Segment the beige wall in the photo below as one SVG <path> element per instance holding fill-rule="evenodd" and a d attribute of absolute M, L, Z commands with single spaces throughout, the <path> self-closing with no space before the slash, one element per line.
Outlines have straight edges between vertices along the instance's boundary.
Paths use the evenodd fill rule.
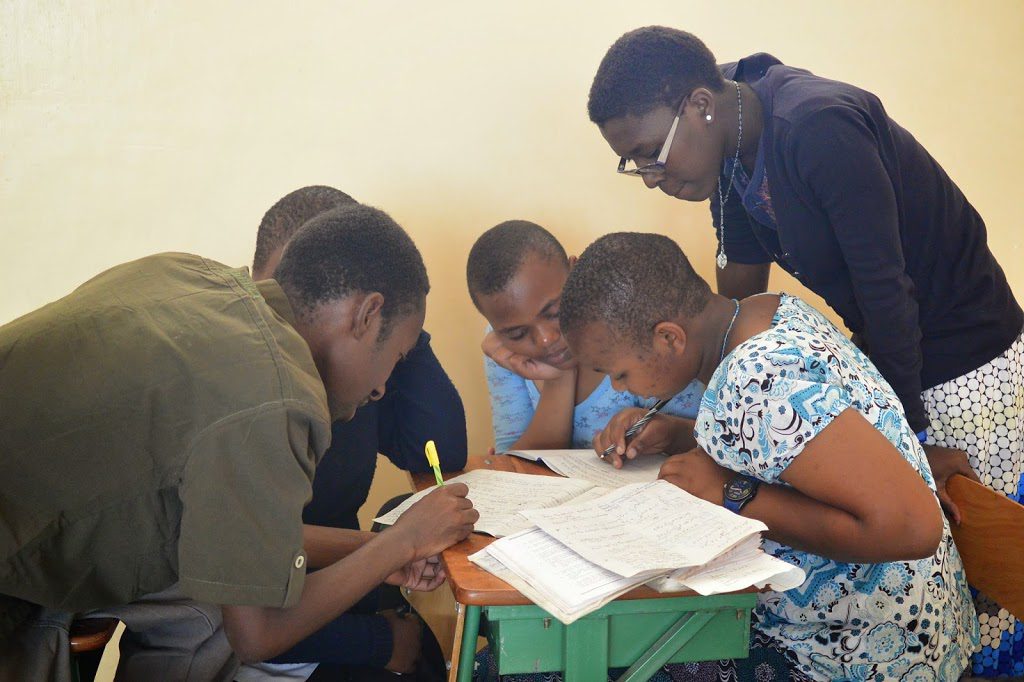
<path fill-rule="evenodd" d="M 426 327 L 467 405 L 471 450 L 480 451 L 490 443 L 489 413 L 477 346 L 482 325 L 464 290 L 464 259 L 475 236 L 496 222 L 516 216 L 548 225 L 576 253 L 601 233 L 624 228 L 663 231 L 680 241 L 705 276 L 712 274 L 712 236 L 706 207 L 672 200 L 613 174 L 615 160 L 584 113 L 589 82 L 607 46 L 625 30 L 654 22 L 685 28 L 699 34 L 723 62 L 759 50 L 827 76 L 850 81 L 879 93 L 894 117 L 918 136 L 987 218 L 992 245 L 1019 296 L 1024 294 L 1022 243 L 1015 207 L 1024 142 L 1017 132 L 1024 105 L 1024 4 L 1013 0 L 975 3 L 863 1 L 853 2 L 559 2 L 480 3 L 202 2 L 0 0 L 0 226 L 6 258 L 0 272 L 0 324 L 37 307 L 112 264 L 160 250 L 187 250 L 239 265 L 250 261 L 256 225 L 265 209 L 285 192 L 305 184 L 326 182 L 387 210 L 409 230 L 423 251 L 433 282 Z M 776 277 L 773 285 L 803 294 L 788 278 Z"/>

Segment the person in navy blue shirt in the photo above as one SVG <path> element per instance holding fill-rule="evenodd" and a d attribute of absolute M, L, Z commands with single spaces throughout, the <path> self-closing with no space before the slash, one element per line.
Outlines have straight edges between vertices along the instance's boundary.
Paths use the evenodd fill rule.
<path fill-rule="evenodd" d="M 899 397 L 907 418 L 923 444 L 943 502 L 955 522 L 960 518 L 944 487 L 950 475 L 962 472 L 1019 501 L 1024 488 L 1024 431 L 1017 420 L 1024 406 L 1024 315 L 987 243 L 985 222 L 946 172 L 913 136 L 889 117 L 877 96 L 852 85 L 823 78 L 762 53 L 720 66 L 696 35 L 656 25 L 627 32 L 605 53 L 589 95 L 588 114 L 619 158 L 618 171 L 680 200 L 709 201 L 717 239 L 716 258 L 719 293 L 738 300 L 766 291 L 771 263 L 778 264 L 832 306 Z M 1001 650 L 975 659 L 974 674 L 1024 673 L 1019 646 L 1005 639 Z M 998 613 L 992 603 L 978 602 L 978 613 Z M 1014 632 L 1013 623 L 1000 625 L 1002 632 Z"/>
<path fill-rule="evenodd" d="M 423 331 L 412 351 L 397 365 L 387 382 L 384 396 L 358 409 L 351 421 L 333 423 L 331 444 L 318 466 L 313 483 L 313 498 L 303 511 L 303 520 L 308 526 L 359 529 L 357 512 L 364 505 L 372 482 L 379 452 L 398 467 L 411 472 L 429 471 L 423 448 L 427 439 L 436 441 L 442 471 L 461 470 L 466 464 L 467 444 L 465 413 L 460 396 L 430 347 L 430 335 Z M 379 595 L 375 592 L 323 629 L 272 661 L 278 663 L 312 662 L 407 672 L 419 653 L 421 624 L 417 619 L 390 612 L 377 614 Z M 342 191 L 326 186 L 307 186 L 284 196 L 267 211 L 259 227 L 253 265 L 253 280 L 270 279 L 291 235 L 308 220 L 325 211 L 357 202 Z"/>

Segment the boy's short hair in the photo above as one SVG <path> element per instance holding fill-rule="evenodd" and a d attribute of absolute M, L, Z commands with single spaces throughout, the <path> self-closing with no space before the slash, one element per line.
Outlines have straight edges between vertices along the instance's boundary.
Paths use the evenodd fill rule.
<path fill-rule="evenodd" d="M 279 200 L 265 212 L 258 229 L 253 264 L 253 271 L 258 272 L 266 266 L 272 254 L 285 245 L 302 225 L 319 214 L 334 208 L 359 203 L 348 194 L 332 187 L 319 185 L 314 185 L 301 188 L 291 192 Z"/>
<path fill-rule="evenodd" d="M 585 250 L 571 271 L 562 293 L 559 317 L 562 332 L 567 335 L 581 331 L 590 323 L 599 322 L 607 326 L 610 331 L 640 348 L 649 348 L 656 325 L 663 321 L 695 317 L 704 309 L 711 295 L 710 287 L 693 269 L 689 261 L 676 243 L 664 235 L 621 232 L 602 236 Z"/>
<path fill-rule="evenodd" d="M 274 275 L 284 291 L 297 315 L 309 319 L 318 307 L 358 292 L 380 292 L 383 296 L 381 340 L 387 337 L 394 319 L 424 310 L 429 281 L 421 255 L 409 235 L 383 211 L 366 205 L 354 204 L 322 213 L 304 224 L 292 237 Z"/>
<path fill-rule="evenodd" d="M 717 93 L 723 90 L 725 82 L 712 53 L 700 39 L 688 32 L 661 26 L 647 26 L 626 33 L 611 46 L 601 61 L 590 90 L 588 105 L 588 113 L 591 121 L 600 125 L 611 119 L 630 114 L 643 115 L 660 105 L 678 107 L 682 99 L 698 87 L 705 87 Z"/>
<path fill-rule="evenodd" d="M 543 227 L 525 220 L 511 220 L 499 224 L 483 233 L 472 246 L 467 262 L 467 281 L 469 292 L 475 306 L 479 309 L 478 295 L 490 295 L 502 291 L 514 277 L 520 266 L 529 254 L 536 254 L 568 266 L 568 258 L 565 250 L 555 237 Z"/>

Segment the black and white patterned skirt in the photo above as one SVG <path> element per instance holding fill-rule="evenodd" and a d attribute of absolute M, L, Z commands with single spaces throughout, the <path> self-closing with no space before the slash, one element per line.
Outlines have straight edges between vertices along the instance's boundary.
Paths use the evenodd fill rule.
<path fill-rule="evenodd" d="M 1024 334 L 1003 354 L 974 371 L 923 392 L 922 397 L 930 422 L 927 443 L 966 451 L 971 465 L 985 485 L 1019 502 L 1024 498 Z M 1001 675 L 1024 676 L 1024 622 L 1019 621 L 984 595 L 977 594 L 975 602 L 981 626 L 981 643 L 972 660 L 972 674 L 987 677 Z"/>

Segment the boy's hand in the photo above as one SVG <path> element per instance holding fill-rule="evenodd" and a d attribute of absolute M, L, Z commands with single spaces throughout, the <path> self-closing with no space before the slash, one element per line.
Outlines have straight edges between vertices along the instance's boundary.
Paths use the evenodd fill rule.
<path fill-rule="evenodd" d="M 392 574 L 386 579 L 386 583 L 416 591 L 432 591 L 442 584 L 446 578 L 446 574 L 440 562 L 439 554 L 429 557 L 413 561 Z"/>
<path fill-rule="evenodd" d="M 724 501 L 724 486 L 736 473 L 721 466 L 699 447 L 686 452 L 669 457 L 661 467 L 659 478 L 669 482 L 697 497 L 721 506 Z"/>
<path fill-rule="evenodd" d="M 481 348 L 484 354 L 500 366 L 513 372 L 524 379 L 533 380 L 546 380 L 555 379 L 563 375 L 563 370 L 516 353 L 507 348 L 495 332 L 491 331 L 486 335 L 481 343 Z"/>
<path fill-rule="evenodd" d="M 957 506 L 950 497 L 946 488 L 947 483 L 952 475 L 961 474 L 981 484 L 981 481 L 971 466 L 966 452 L 959 450 L 933 445 L 923 445 L 935 482 L 938 497 L 942 506 L 954 524 L 959 525 L 962 520 L 962 516 Z"/>
<path fill-rule="evenodd" d="M 437 488 L 407 510 L 387 532 L 400 536 L 402 540 L 412 551 L 411 562 L 433 556 L 450 546 L 466 538 L 473 529 L 473 524 L 479 519 L 479 513 L 473 508 L 472 503 L 467 497 L 468 487 L 462 483 L 450 483 Z"/>

